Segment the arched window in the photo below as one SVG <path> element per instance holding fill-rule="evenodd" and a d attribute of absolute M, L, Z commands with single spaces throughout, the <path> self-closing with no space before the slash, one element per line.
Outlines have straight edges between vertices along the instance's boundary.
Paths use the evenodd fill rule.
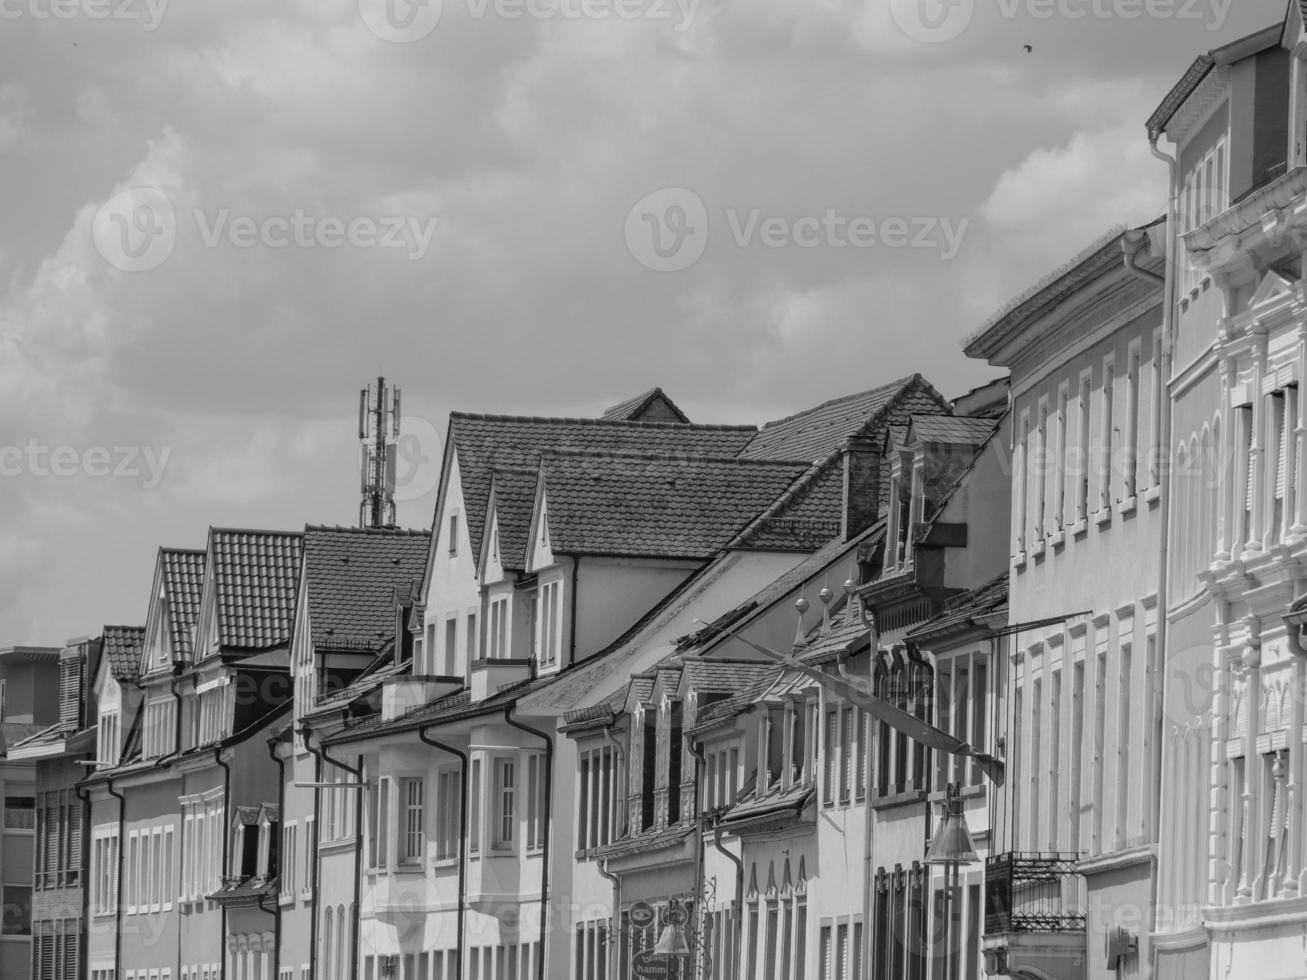
<path fill-rule="evenodd" d="M 323 930 L 322 950 L 323 970 L 324 977 L 328 980 L 332 979 L 333 919 L 334 915 L 333 909 L 328 908 L 325 913 L 325 920 Z"/>
<path fill-rule="evenodd" d="M 347 929 L 344 906 L 337 906 L 337 936 L 335 980 L 351 980 L 346 975 L 345 961 L 347 948 L 345 942 Z"/>

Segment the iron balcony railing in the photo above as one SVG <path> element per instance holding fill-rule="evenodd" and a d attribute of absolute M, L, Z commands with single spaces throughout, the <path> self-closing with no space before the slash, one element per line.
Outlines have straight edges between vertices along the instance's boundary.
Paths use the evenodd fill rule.
<path fill-rule="evenodd" d="M 1079 856 L 1075 854 L 1008 852 L 986 859 L 985 904 L 985 935 L 992 936 L 1014 933 L 1082 933 L 1087 925 L 1083 909 L 1083 875 L 1077 869 Z"/>

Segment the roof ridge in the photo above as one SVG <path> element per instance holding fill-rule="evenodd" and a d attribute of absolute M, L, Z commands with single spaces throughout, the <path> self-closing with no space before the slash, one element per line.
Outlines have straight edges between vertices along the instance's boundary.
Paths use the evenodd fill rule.
<path fill-rule="evenodd" d="M 408 536 L 416 537 L 425 536 L 430 536 L 431 532 L 427 529 L 423 529 L 392 527 L 361 527 L 334 525 L 322 525 L 306 524 L 303 532 L 338 532 L 350 534 L 403 537 Z"/>
<path fill-rule="evenodd" d="M 781 418 L 766 422 L 759 431 L 764 432 L 771 428 L 840 403 L 853 400 L 874 393 L 886 391 L 891 389 L 904 387 L 921 376 L 919 372 L 914 373 L 884 384 L 834 398 Z"/>
<path fill-rule="evenodd" d="M 455 411 L 450 411 L 450 417 L 480 421 L 494 421 L 540 424 L 574 424 L 598 426 L 613 426 L 621 428 L 644 428 L 665 431 L 758 431 L 756 425 L 664 422 L 599 418 L 508 415 Z"/>
<path fill-rule="evenodd" d="M 794 467 L 798 466 L 809 467 L 812 463 L 806 460 L 771 459 L 709 454 L 681 453 L 660 453 L 621 449 L 604 450 L 553 447 L 540 450 L 541 457 L 552 456 L 574 458 L 616 459 L 662 461 L 704 462 Z"/>
<path fill-rule="evenodd" d="M 210 526 L 210 534 L 232 534 L 263 535 L 273 537 L 303 537 L 303 531 L 291 531 L 260 528 L 222 527 Z"/>
<path fill-rule="evenodd" d="M 202 548 L 184 548 L 164 546 L 160 545 L 158 549 L 160 553 L 171 554 L 186 554 L 203 556 L 206 550 Z"/>

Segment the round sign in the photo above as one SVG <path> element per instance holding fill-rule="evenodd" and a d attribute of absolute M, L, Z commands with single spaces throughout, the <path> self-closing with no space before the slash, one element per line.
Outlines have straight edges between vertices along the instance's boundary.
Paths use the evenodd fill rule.
<path fill-rule="evenodd" d="M 656 920 L 656 915 L 654 910 L 647 902 L 637 901 L 629 908 L 629 922 L 637 928 L 643 929 L 653 925 Z"/>

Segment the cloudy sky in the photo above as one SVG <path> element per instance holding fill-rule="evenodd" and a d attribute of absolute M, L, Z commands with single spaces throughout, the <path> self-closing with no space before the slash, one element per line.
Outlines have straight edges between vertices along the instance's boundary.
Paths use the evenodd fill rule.
<path fill-rule="evenodd" d="M 0 643 L 52 643 L 144 617 L 157 546 L 202 546 L 208 525 L 299 528 L 306 522 L 354 524 L 357 514 L 356 390 L 381 372 L 401 386 L 407 431 L 400 522 L 429 525 L 438 446 L 448 410 L 592 415 L 621 398 L 661 384 L 696 421 L 759 422 L 917 370 L 954 395 L 998 373 L 962 357 L 958 342 L 1006 299 L 1117 223 L 1145 222 L 1163 211 L 1163 167 L 1149 156 L 1142 123 L 1195 55 L 1282 18 L 1282 0 L 1064 0 L 425 0 L 228 0 L 221 4 L 134 0 L 0 0 Z"/>

